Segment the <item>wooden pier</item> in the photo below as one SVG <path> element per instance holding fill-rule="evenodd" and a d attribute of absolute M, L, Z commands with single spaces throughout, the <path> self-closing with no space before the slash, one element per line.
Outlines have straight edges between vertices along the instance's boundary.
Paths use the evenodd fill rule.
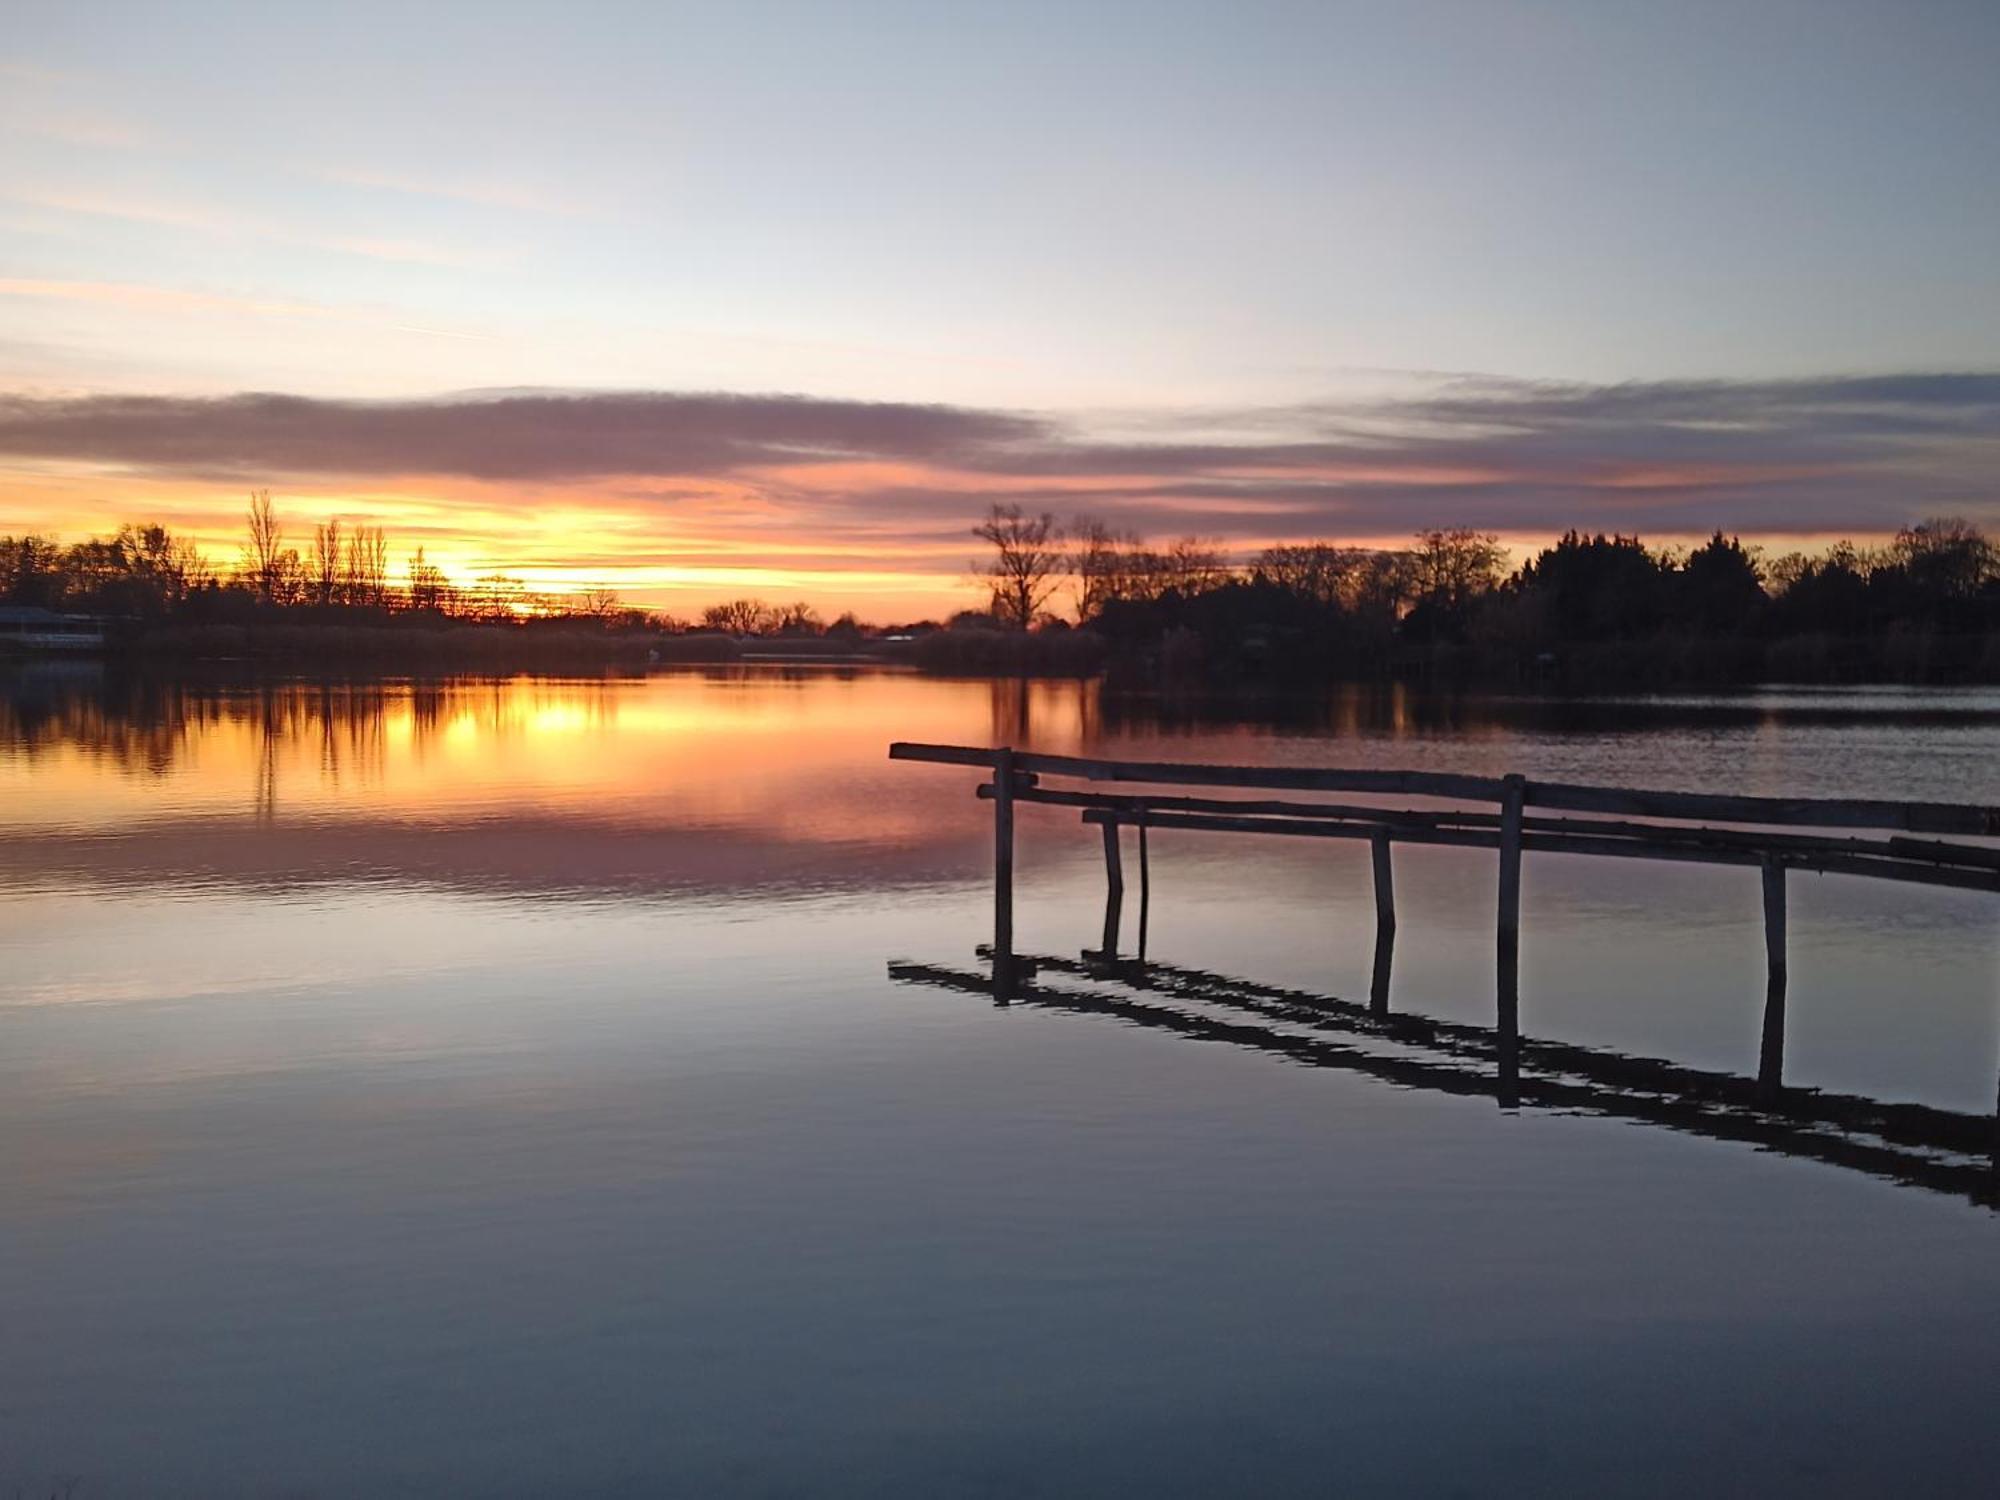
<path fill-rule="evenodd" d="M 1121 831 L 1137 829 L 1140 896 L 1138 957 L 1145 960 L 1151 886 L 1147 835 L 1154 830 L 1222 832 L 1365 841 L 1370 845 L 1377 921 L 1369 1006 L 1376 1017 L 1388 1016 L 1396 924 L 1392 848 L 1399 842 L 1497 851 L 1494 1062 L 1499 1101 L 1508 1108 L 1521 1103 L 1519 964 L 1521 867 L 1524 853 L 1543 852 L 1753 867 L 1760 870 L 1768 967 L 1756 1085 L 1767 1101 L 1782 1096 L 1787 979 L 1786 937 L 1787 877 L 1792 869 L 2000 893 L 2000 847 L 1956 839 L 2000 839 L 2000 808 L 1938 802 L 1755 796 L 1637 789 L 1417 771 L 1234 766 L 1094 759 L 987 748 L 898 742 L 889 746 L 890 759 L 975 768 L 992 773 L 975 793 L 993 803 L 995 837 L 994 994 L 1005 1000 L 1017 983 L 1012 901 L 1015 808 L 1020 802 L 1078 809 L 1083 822 L 1101 827 L 1108 879 L 1103 955 L 1117 954 L 1124 889 Z M 1382 806 L 1264 795 L 1210 796 L 1157 788 L 1227 789 L 1242 794 L 1337 794 L 1405 797 L 1472 805 L 1449 808 Z M 2000 1101 L 1996 1098 L 1992 1161 L 2000 1175 Z M 1118 785 L 1149 788 L 1137 792 L 1103 790 Z"/>

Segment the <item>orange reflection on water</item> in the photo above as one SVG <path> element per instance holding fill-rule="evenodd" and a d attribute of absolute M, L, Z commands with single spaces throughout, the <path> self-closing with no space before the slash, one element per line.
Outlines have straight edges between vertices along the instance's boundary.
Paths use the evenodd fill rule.
<path fill-rule="evenodd" d="M 1074 684 L 947 683 L 893 675 L 721 670 L 606 679 L 333 683 L 292 681 L 214 690 L 157 682 L 0 701 L 0 827 L 108 831 L 171 820 L 337 823 L 398 818 L 427 822 L 552 816 L 686 827 L 751 824 L 784 840 L 889 839 L 922 831 L 922 781 L 881 794 L 891 737 L 981 744 L 1032 738 L 1051 748 L 1076 748 L 1084 734 L 1083 692 Z"/>

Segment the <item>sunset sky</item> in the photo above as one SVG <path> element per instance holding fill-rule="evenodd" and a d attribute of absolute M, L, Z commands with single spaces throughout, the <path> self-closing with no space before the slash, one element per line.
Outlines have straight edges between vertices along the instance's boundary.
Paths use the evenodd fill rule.
<path fill-rule="evenodd" d="M 82 536 L 130 519 L 161 519 L 233 560 L 246 490 L 268 486 L 297 543 L 327 516 L 386 526 L 397 557 L 419 543 L 460 578 L 501 569 L 545 588 L 603 584 L 680 613 L 745 592 L 894 620 L 972 604 L 970 527 L 991 500 L 1096 516 L 1148 533 L 1217 535 L 1240 557 L 1271 541 L 1399 539 L 1421 525 L 1476 525 L 1525 547 L 1573 525 L 1684 539 L 1720 526 L 1783 546 L 1881 534 L 1926 513 L 2000 522 L 2000 14 L 1988 3 L 1097 5 L 104 5 L 9 3 L 0 72 L 0 531 Z"/>

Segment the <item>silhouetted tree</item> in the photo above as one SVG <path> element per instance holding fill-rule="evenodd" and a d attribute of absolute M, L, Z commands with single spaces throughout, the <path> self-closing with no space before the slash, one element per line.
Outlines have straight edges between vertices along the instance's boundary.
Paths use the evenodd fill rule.
<path fill-rule="evenodd" d="M 1408 578 L 1413 601 L 1457 615 L 1474 599 L 1496 588 L 1502 579 L 1505 555 L 1494 535 L 1463 528 L 1419 531 L 1416 535 L 1417 546 L 1408 553 Z"/>
<path fill-rule="evenodd" d="M 380 608 L 387 601 L 388 543 L 380 527 L 359 526 L 349 536 L 346 544 L 342 582 L 343 591 L 349 604 Z"/>
<path fill-rule="evenodd" d="M 313 545 L 309 566 L 311 587 L 315 603 L 325 606 L 335 603 L 340 598 L 343 554 L 342 523 L 337 517 L 315 527 Z"/>
<path fill-rule="evenodd" d="M 260 599 L 268 603 L 284 602 L 279 599 L 285 571 L 282 548 L 283 530 L 276 517 L 268 488 L 251 492 L 246 519 L 248 534 L 245 550 L 245 568 Z"/>
<path fill-rule="evenodd" d="M 15 605 L 55 608 L 61 603 L 67 586 L 61 544 L 52 538 L 28 535 L 0 539 L 0 598 Z"/>
<path fill-rule="evenodd" d="M 770 606 L 757 599 L 738 599 L 707 607 L 703 612 L 702 623 L 706 629 L 734 635 L 758 635 L 770 633 L 775 627 L 776 613 Z"/>
<path fill-rule="evenodd" d="M 1749 630 L 1758 623 L 1767 604 L 1761 569 L 1753 553 L 1735 537 L 1725 538 L 1719 529 L 1707 542 L 1689 554 L 1681 569 L 1682 619 L 1704 633 L 1728 633 Z"/>
<path fill-rule="evenodd" d="M 1869 629 L 1871 610 L 1869 582 L 1880 561 L 1871 553 L 1843 540 L 1818 557 L 1794 553 L 1778 560 L 1769 571 L 1777 592 L 1770 611 L 1773 628 L 1779 634 L 1837 635 Z"/>
<path fill-rule="evenodd" d="M 812 606 L 802 601 L 779 607 L 773 613 L 771 628 L 774 634 L 796 636 L 821 634 L 824 628 L 822 618 Z"/>
<path fill-rule="evenodd" d="M 1353 608 L 1363 574 L 1375 554 L 1368 549 L 1317 543 L 1272 546 L 1259 554 L 1250 567 L 1251 581 L 1264 582 L 1323 605 Z"/>
<path fill-rule="evenodd" d="M 1144 545 L 1136 534 L 1114 532 L 1102 519 L 1079 516 L 1072 525 L 1073 562 L 1077 578 L 1077 617 L 1086 623 L 1098 617 L 1106 605 L 1116 599 L 1134 597 L 1131 584 L 1133 569 L 1132 560 Z"/>
<path fill-rule="evenodd" d="M 1890 550 L 1893 560 L 1903 568 L 1912 587 L 1926 601 L 1964 599 L 1974 596 L 2000 572 L 2000 553 L 1977 526 L 1960 517 L 1937 517 L 1900 530 Z"/>
<path fill-rule="evenodd" d="M 420 611 L 444 612 L 451 601 L 449 583 L 441 568 L 427 561 L 424 548 L 420 545 L 411 557 L 407 566 L 407 597 L 410 608 Z"/>
<path fill-rule="evenodd" d="M 1628 638 L 1655 630 L 1667 619 L 1673 570 L 1671 560 L 1646 548 L 1637 537 L 1597 534 L 1589 537 L 1572 530 L 1521 568 L 1517 587 L 1541 601 L 1546 620 L 1558 639 L 1574 643 Z"/>
<path fill-rule="evenodd" d="M 1063 533 L 1052 514 L 1026 518 L 1018 504 L 1002 505 L 995 503 L 986 520 L 973 529 L 973 535 L 991 545 L 994 554 L 983 564 L 975 562 L 974 568 L 990 582 L 993 614 L 1006 625 L 1024 631 L 1041 615 L 1067 565 Z"/>

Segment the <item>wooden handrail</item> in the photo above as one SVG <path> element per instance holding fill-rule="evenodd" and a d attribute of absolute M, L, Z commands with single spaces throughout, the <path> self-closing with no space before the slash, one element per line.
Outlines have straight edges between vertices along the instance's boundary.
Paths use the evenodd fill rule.
<path fill-rule="evenodd" d="M 2000 807 L 1920 801 L 1783 797 L 1662 791 L 1553 782 L 1525 781 L 1524 804 L 1553 810 L 1775 826 L 1868 828 L 1904 832 L 2000 837 Z M 1009 752 L 1018 771 L 1091 781 L 1302 791 L 1389 793 L 1501 804 L 1507 783 L 1501 778 L 1403 770 L 1227 766 L 1186 763 L 1104 760 L 1027 752 Z M 991 768 L 1001 751 L 971 747 L 896 742 L 889 747 L 890 759 Z"/>
<path fill-rule="evenodd" d="M 1102 760 L 1014 751 L 1013 764 L 1020 771 L 1093 781 L 1402 794 L 1462 800 L 1499 801 L 1503 788 L 1501 779 L 1428 772 L 1270 767 L 1238 767 L 1187 763 Z M 991 768 L 998 751 L 973 748 L 897 742 L 889 746 L 890 759 Z"/>
<path fill-rule="evenodd" d="M 1803 863 L 1808 856 L 1835 854 L 1899 860 L 1922 866 L 1958 867 L 2000 872 L 2000 849 L 1938 840 L 1790 834 L 1761 829 L 1607 819 L 1534 816 L 1522 818 L 1523 831 L 1610 839 L 1655 840 L 1686 847 L 1751 852 Z M 1360 831 L 1329 836 L 1361 837 L 1376 830 L 1393 840 L 1414 841 L 1409 829 L 1498 829 L 1499 814 L 1464 810 L 1423 811 L 1352 804 L 1085 792 L 1039 787 L 1016 787 L 1014 800 L 1116 813 L 1122 825 L 1173 826 L 1162 819 L 1162 814 L 1210 814 L 1233 818 L 1293 818 L 1311 822 L 1359 825 Z M 981 800 L 991 800 L 996 790 L 989 782 L 974 789 Z"/>
<path fill-rule="evenodd" d="M 1787 849 L 1781 854 L 1742 846 L 1703 846 L 1676 839 L 1523 831 L 1520 846 L 1528 851 L 1756 867 L 1774 859 L 1783 867 L 1822 873 L 1844 874 L 2000 894 L 2000 872 L 1962 868 L 1848 852 L 1829 839 L 1827 847 Z M 1368 841 L 1385 825 L 1298 819 L 1240 817 L 1200 814 L 1161 813 L 1144 815 L 1144 824 L 1151 829 L 1247 833 Z M 1483 849 L 1501 848 L 1500 830 L 1469 827 L 1386 825 L 1392 842 Z M 1137 826 L 1141 816 L 1121 809 L 1090 809 L 1081 813 L 1084 823 Z"/>

